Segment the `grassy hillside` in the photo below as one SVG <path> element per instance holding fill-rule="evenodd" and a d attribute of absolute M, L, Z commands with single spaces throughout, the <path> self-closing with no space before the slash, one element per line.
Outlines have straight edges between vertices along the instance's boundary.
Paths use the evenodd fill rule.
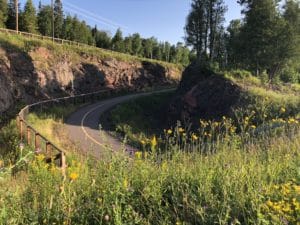
<path fill-rule="evenodd" d="M 300 118 L 300 86 L 296 84 L 285 84 L 275 85 L 271 88 L 266 84 L 262 83 L 259 79 L 249 74 L 243 78 L 238 70 L 217 75 L 224 78 L 233 83 L 231 85 L 236 85 L 242 90 L 239 99 L 243 99 L 235 105 L 227 105 L 223 102 L 224 108 L 231 107 L 231 115 L 225 114 L 221 116 L 231 117 L 236 125 L 245 117 L 249 117 L 254 125 L 261 128 L 267 125 L 271 127 L 278 122 L 278 119 L 282 119 L 287 120 L 291 117 Z M 176 121 L 171 124 L 167 123 L 168 119 L 168 103 L 172 100 L 174 93 L 170 93 L 141 98 L 137 100 L 126 103 L 116 107 L 107 115 L 101 120 L 106 125 L 105 128 L 111 131 L 113 135 L 118 135 L 121 139 L 126 137 L 130 143 L 136 146 L 141 146 L 140 140 L 145 139 L 151 139 L 152 135 L 163 136 L 163 129 L 176 128 Z M 191 131 L 190 122 L 185 123 L 181 121 L 182 126 Z M 218 122 L 222 119 L 219 117 L 211 117 L 210 122 Z M 204 96 L 213 96 L 214 88 L 208 93 L 203 93 Z M 201 125 L 198 121 L 193 130 L 200 128 Z M 195 120 L 203 119 L 200 113 Z M 207 99 L 207 103 L 202 104 L 208 104 L 213 99 Z M 222 88 L 223 84 L 218 87 L 214 89 Z M 214 111 L 209 113 L 214 116 Z M 198 96 L 200 99 L 202 96 Z"/>
<path fill-rule="evenodd" d="M 113 58 L 117 60 L 128 62 L 140 62 L 144 61 L 153 63 L 157 63 L 163 66 L 168 68 L 172 68 L 182 70 L 182 66 L 169 63 L 161 61 L 153 60 L 145 58 L 141 58 L 134 56 L 122 53 L 91 47 L 87 47 L 89 46 L 84 47 L 72 45 L 68 45 L 66 44 L 62 45 L 54 43 L 48 40 L 41 40 L 32 38 L 28 38 L 20 35 L 8 34 L 0 32 L 0 40 L 1 46 L 7 45 L 11 47 L 13 46 L 22 50 L 26 52 L 29 52 L 39 47 L 44 47 L 50 50 L 52 50 L 55 55 L 54 60 L 58 60 L 63 57 L 67 56 L 71 58 L 74 63 L 79 62 L 80 58 L 82 54 L 92 57 L 94 56 L 102 59 Z"/>

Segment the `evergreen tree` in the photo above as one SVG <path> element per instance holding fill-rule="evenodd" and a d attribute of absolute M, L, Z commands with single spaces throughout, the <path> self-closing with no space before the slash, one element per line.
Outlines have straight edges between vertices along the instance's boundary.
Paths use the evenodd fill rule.
<path fill-rule="evenodd" d="M 37 29 L 38 29 L 37 23 L 36 10 L 33 4 L 32 0 L 27 0 L 26 4 L 25 5 L 24 10 L 21 15 L 20 18 L 20 30 L 31 33 L 37 33 Z"/>
<path fill-rule="evenodd" d="M 55 37 L 60 38 L 64 37 L 63 36 L 62 31 L 63 33 L 64 16 L 63 12 L 63 8 L 61 0 L 55 0 L 54 5 L 54 33 Z"/>
<path fill-rule="evenodd" d="M 7 15 L 6 26 L 9 29 L 15 29 L 16 27 L 16 13 L 15 0 L 9 0 L 8 5 Z M 18 9 L 20 9 L 20 4 L 19 2 Z"/>
<path fill-rule="evenodd" d="M 153 57 L 153 50 L 155 43 L 156 45 L 157 40 L 153 37 L 146 39 L 144 39 L 143 44 L 144 53 L 144 57 L 152 59 Z"/>
<path fill-rule="evenodd" d="M 124 48 L 123 37 L 122 32 L 119 28 L 116 32 L 116 33 L 112 39 L 112 46 L 111 44 L 112 50 L 122 52 L 124 52 Z"/>
<path fill-rule="evenodd" d="M 6 22 L 7 18 L 7 9 L 8 11 L 7 7 L 8 8 L 7 4 L 7 0 L 0 0 L 0 27 L 3 27 L 1 28 L 5 27 Z"/>
<path fill-rule="evenodd" d="M 141 53 L 142 47 L 142 41 L 140 35 L 137 33 L 136 33 L 132 35 L 132 54 L 137 55 L 139 55 Z"/>
<path fill-rule="evenodd" d="M 268 72 L 270 82 L 274 77 L 284 66 L 291 57 L 293 45 L 291 31 L 287 24 L 280 14 L 278 7 L 278 0 L 244 0 L 240 3 L 245 6 L 244 12 L 245 14 L 245 24 L 241 30 L 241 38 L 243 42 L 243 49 L 245 52 L 244 65 L 248 66 L 248 69 L 255 71 L 257 75 L 264 71 Z"/>
<path fill-rule="evenodd" d="M 133 54 L 133 38 L 130 36 L 129 36 L 125 38 L 124 41 L 124 49 L 125 53 L 129 54 Z"/>
<path fill-rule="evenodd" d="M 198 58 L 201 60 L 206 60 L 207 56 L 211 61 L 214 61 L 216 57 L 215 51 L 217 46 L 219 45 L 216 38 L 221 31 L 222 30 L 222 26 L 225 20 L 224 15 L 227 9 L 224 4 L 224 0 L 192 0 L 192 9 L 187 19 L 187 23 L 185 28 L 186 34 L 186 43 L 191 46 L 197 53 Z"/>
<path fill-rule="evenodd" d="M 238 20 L 232 20 L 229 25 L 227 29 L 226 40 L 227 61 L 227 63 L 229 67 L 237 69 L 238 67 L 242 66 L 240 63 L 243 58 L 244 58 L 243 54 L 244 52 L 242 46 L 242 44 L 240 38 L 240 33 L 242 25 L 241 20 L 236 19 Z"/>
<path fill-rule="evenodd" d="M 43 35 L 48 36 L 52 36 L 52 10 L 51 6 L 47 5 L 48 6 L 43 6 L 41 5 L 39 10 L 37 18 L 38 28 L 39 32 Z"/>
<path fill-rule="evenodd" d="M 107 32 L 103 31 L 97 31 L 96 35 L 95 36 L 95 40 L 96 46 L 102 48 L 106 49 L 110 49 L 111 47 L 111 38 Z"/>
<path fill-rule="evenodd" d="M 63 26 L 63 38 L 69 40 L 74 40 L 75 38 L 75 36 L 73 28 L 73 18 L 69 15 L 65 18 Z"/>

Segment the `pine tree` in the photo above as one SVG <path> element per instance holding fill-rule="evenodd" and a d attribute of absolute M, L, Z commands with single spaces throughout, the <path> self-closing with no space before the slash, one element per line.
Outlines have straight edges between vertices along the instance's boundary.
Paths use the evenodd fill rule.
<path fill-rule="evenodd" d="M 9 29 L 15 29 L 16 27 L 16 13 L 15 0 L 9 0 L 8 5 L 7 14 L 6 27 Z M 19 5 L 18 9 L 20 9 L 20 2 Z"/>
<path fill-rule="evenodd" d="M 40 6 L 39 9 L 40 7 L 37 17 L 38 29 L 41 34 L 47 36 L 52 36 L 52 10 L 51 6 L 47 5 L 48 6 Z"/>
<path fill-rule="evenodd" d="M 216 38 L 218 35 L 221 36 L 220 33 L 222 30 L 222 26 L 225 20 L 224 15 L 227 9 L 225 5 L 223 0 L 192 0 L 192 9 L 187 19 L 187 23 L 185 28 L 186 34 L 186 43 L 191 46 L 197 53 L 197 55 L 200 60 L 204 60 L 208 57 L 211 62 L 215 60 L 216 56 L 215 52 L 217 51 L 216 46 L 220 45 L 218 44 Z"/>
<path fill-rule="evenodd" d="M 54 5 L 54 33 L 55 37 L 60 38 L 64 37 L 63 36 L 63 29 L 64 19 L 63 8 L 61 0 L 55 0 Z"/>
<path fill-rule="evenodd" d="M 243 49 L 245 53 L 244 61 L 244 65 L 248 66 L 248 69 L 255 71 L 257 75 L 265 71 L 268 73 L 270 83 L 290 58 L 292 53 L 292 39 L 291 30 L 281 15 L 278 9 L 278 0 L 245 0 L 241 2 L 244 6 L 245 20 L 245 24 L 241 30 L 241 37 Z"/>
<path fill-rule="evenodd" d="M 142 41 L 140 35 L 137 33 L 136 33 L 132 35 L 132 54 L 136 55 L 140 55 L 142 48 Z"/>
<path fill-rule="evenodd" d="M 119 28 L 116 32 L 116 33 L 112 39 L 112 50 L 122 52 L 124 52 L 124 48 L 123 37 L 122 32 Z"/>
<path fill-rule="evenodd" d="M 7 7 L 8 8 L 7 4 L 7 0 L 0 0 L 0 27 L 5 27 L 6 22 L 7 18 L 7 9 L 8 11 Z"/>
<path fill-rule="evenodd" d="M 20 30 L 31 33 L 37 33 L 37 29 L 38 29 L 37 23 L 36 10 L 33 4 L 32 0 L 27 0 L 26 4 L 25 5 L 24 10 L 21 15 L 20 20 L 21 21 L 20 26 Z"/>

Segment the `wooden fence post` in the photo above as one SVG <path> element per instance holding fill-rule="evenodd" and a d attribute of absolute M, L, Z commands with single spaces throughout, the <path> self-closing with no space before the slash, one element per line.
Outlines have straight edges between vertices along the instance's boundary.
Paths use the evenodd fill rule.
<path fill-rule="evenodd" d="M 20 137 L 22 143 L 23 140 L 23 120 L 22 119 L 18 120 L 20 121 Z"/>
<path fill-rule="evenodd" d="M 51 143 L 47 141 L 46 144 L 46 156 L 50 156 L 48 157 L 52 159 L 52 147 Z"/>
<path fill-rule="evenodd" d="M 65 153 L 63 152 L 61 152 L 61 162 L 62 174 L 65 178 L 66 172 L 66 160 Z"/>
<path fill-rule="evenodd" d="M 35 133 L 35 142 L 34 147 L 37 153 L 40 149 L 40 144 L 39 137 L 39 133 Z"/>
<path fill-rule="evenodd" d="M 27 144 L 30 145 L 31 145 L 31 131 L 29 126 L 27 126 Z"/>

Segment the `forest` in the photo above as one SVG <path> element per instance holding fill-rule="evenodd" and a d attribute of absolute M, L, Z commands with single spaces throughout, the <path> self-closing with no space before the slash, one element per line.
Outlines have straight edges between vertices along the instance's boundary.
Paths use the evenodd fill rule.
<path fill-rule="evenodd" d="M 124 38 L 121 29 L 118 29 L 114 35 L 112 36 L 109 31 L 100 30 L 96 26 L 92 27 L 85 22 L 80 20 L 76 15 L 65 14 L 63 10 L 62 0 L 55 0 L 53 6 L 49 5 L 44 5 L 40 2 L 37 10 L 31 0 L 27 0 L 23 9 L 19 5 L 19 30 L 21 31 L 49 36 L 53 36 L 52 27 L 54 25 L 54 37 L 89 44 L 102 48 L 146 58 L 155 59 L 168 62 L 185 65 L 188 65 L 195 56 L 182 42 L 178 42 L 175 46 L 166 41 L 166 42 L 158 41 L 155 37 L 143 38 L 139 33 L 135 33 Z M 11 29 L 16 29 L 16 13 L 15 0 L 0 0 L 0 27 Z"/>

